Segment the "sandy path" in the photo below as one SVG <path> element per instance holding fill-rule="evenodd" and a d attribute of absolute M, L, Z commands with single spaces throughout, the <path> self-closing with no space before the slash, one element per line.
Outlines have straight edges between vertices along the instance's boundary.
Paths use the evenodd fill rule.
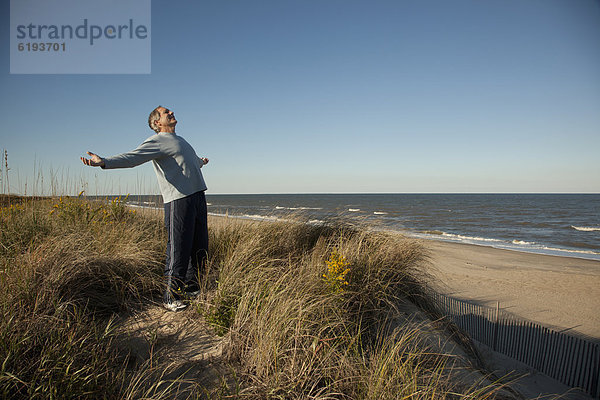
<path fill-rule="evenodd" d="M 496 301 L 500 302 L 501 308 L 528 319 L 561 329 L 577 332 L 600 339 L 600 261 L 587 260 L 574 258 L 542 255 L 497 249 L 487 247 L 429 240 L 422 243 L 430 250 L 431 272 L 434 277 L 434 284 L 439 291 L 457 298 L 470 300 L 483 305 L 496 306 Z"/>
<path fill-rule="evenodd" d="M 144 310 L 124 316 L 118 325 L 117 331 L 121 349 L 132 356 L 131 367 L 152 366 L 150 375 L 136 378 L 137 395 L 157 395 L 168 389 L 172 399 L 185 399 L 199 395 L 218 394 L 224 379 L 230 380 L 231 373 L 223 359 L 223 349 L 226 343 L 226 339 L 216 336 L 192 306 L 185 310 L 176 313 L 168 311 L 158 304 L 149 304 Z M 172 380 L 177 380 L 177 384 L 170 384 Z M 232 386 L 234 381 L 228 381 Z"/>

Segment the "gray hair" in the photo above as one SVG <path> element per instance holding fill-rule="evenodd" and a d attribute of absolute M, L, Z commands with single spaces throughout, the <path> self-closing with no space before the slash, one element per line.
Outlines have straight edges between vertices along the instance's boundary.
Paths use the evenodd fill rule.
<path fill-rule="evenodd" d="M 158 133 L 160 129 L 156 126 L 154 122 L 160 119 L 160 113 L 157 109 L 163 107 L 159 105 L 151 112 L 148 118 L 148 124 L 150 128 L 154 131 Z"/>

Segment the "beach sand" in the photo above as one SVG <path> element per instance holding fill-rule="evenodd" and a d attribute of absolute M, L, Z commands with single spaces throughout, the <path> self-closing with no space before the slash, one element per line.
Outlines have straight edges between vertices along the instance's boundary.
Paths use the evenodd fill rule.
<path fill-rule="evenodd" d="M 440 292 L 459 299 L 468 300 L 478 304 L 495 307 L 498 300 L 501 308 L 526 319 L 538 322 L 561 331 L 574 332 L 600 339 L 600 261 L 536 254 L 498 249 L 489 247 L 429 240 L 422 241 L 430 253 L 430 272 L 433 276 L 433 286 Z"/>

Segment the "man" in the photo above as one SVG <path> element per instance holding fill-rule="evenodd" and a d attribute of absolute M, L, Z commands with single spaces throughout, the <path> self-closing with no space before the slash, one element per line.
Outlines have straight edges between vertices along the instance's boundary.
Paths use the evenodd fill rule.
<path fill-rule="evenodd" d="M 168 310 L 175 311 L 183 309 L 188 305 L 181 300 L 186 296 L 196 296 L 199 292 L 199 275 L 206 262 L 208 247 L 207 210 L 204 192 L 207 188 L 202 175 L 201 168 L 210 161 L 206 158 L 199 158 L 192 147 L 182 137 L 175 134 L 176 119 L 173 112 L 159 105 L 149 116 L 148 124 L 156 133 L 132 151 L 114 156 L 103 158 L 91 152 L 87 152 L 90 158 L 80 157 L 85 165 L 96 166 L 106 169 L 134 167 L 148 161 L 152 161 L 164 202 L 165 224 L 168 232 L 167 253 L 165 272 L 166 286 L 164 297 L 164 305 Z"/>

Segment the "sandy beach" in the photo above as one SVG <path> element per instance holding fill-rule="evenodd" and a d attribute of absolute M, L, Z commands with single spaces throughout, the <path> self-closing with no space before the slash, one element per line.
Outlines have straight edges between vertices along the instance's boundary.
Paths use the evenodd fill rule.
<path fill-rule="evenodd" d="M 580 333 L 600 340 L 600 261 L 536 254 L 498 249 L 488 247 L 430 240 L 426 240 L 422 242 L 430 252 L 430 272 L 434 278 L 432 283 L 439 292 L 480 304 L 495 307 L 498 300 L 501 308 L 527 319 L 562 330 Z"/>

